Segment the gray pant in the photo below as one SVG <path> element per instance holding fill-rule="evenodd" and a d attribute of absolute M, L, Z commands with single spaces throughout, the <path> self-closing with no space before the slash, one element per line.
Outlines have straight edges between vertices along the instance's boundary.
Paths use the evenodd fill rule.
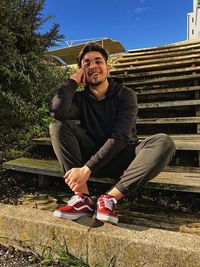
<path fill-rule="evenodd" d="M 138 144 L 130 144 L 104 167 L 95 173 L 95 177 L 100 177 L 104 178 L 107 177 L 116 179 L 116 183 L 115 187 L 122 193 L 125 194 L 131 191 L 136 190 L 143 186 L 146 182 L 152 179 L 159 174 L 168 163 L 169 163 L 175 152 L 175 146 L 173 140 L 166 134 L 161 133 L 150 136 Z M 50 134 L 53 148 L 58 159 L 65 172 L 73 167 L 82 167 L 89 159 L 93 155 L 97 152 L 99 148 L 80 126 L 71 121 L 55 121 L 50 124 Z"/>

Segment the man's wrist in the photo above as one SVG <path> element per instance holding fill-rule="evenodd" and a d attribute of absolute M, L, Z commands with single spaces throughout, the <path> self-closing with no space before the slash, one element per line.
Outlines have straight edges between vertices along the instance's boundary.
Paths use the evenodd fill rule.
<path fill-rule="evenodd" d="M 70 79 L 74 81 L 78 84 L 79 84 L 78 79 L 74 76 L 72 76 L 74 75 L 70 76 Z"/>
<path fill-rule="evenodd" d="M 91 169 L 86 165 L 85 165 L 81 168 L 83 168 L 85 172 L 89 175 L 91 174 Z"/>

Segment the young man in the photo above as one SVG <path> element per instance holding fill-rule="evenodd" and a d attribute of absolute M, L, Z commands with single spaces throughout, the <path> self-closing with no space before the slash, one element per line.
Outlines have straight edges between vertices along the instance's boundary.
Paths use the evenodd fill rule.
<path fill-rule="evenodd" d="M 66 206 L 62 207 L 54 212 L 54 216 L 60 217 L 73 220 L 83 216 L 93 216 L 95 210 L 95 206 L 90 197 L 87 182 L 90 176 L 99 177 L 103 178 L 108 177 L 116 179 L 116 185 L 105 194 L 100 196 L 97 202 L 96 211 L 96 218 L 99 220 L 116 224 L 119 220 L 115 211 L 115 206 L 118 200 L 122 198 L 127 192 L 136 190 L 142 186 L 148 181 L 156 176 L 169 162 L 175 151 L 175 147 L 171 138 L 165 134 L 157 134 L 147 138 L 143 141 L 139 143 L 136 134 L 137 101 L 135 92 L 123 85 L 121 80 L 113 79 L 108 78 L 110 68 L 107 62 L 108 58 L 108 52 L 97 43 L 89 43 L 83 49 L 80 54 L 78 63 L 80 68 L 64 84 L 58 93 L 53 99 L 50 108 L 50 112 L 57 121 L 53 122 L 50 126 L 50 135 L 55 153 L 65 173 L 64 178 L 66 183 L 74 193 L 74 195 Z M 77 91 L 78 85 L 82 84 L 84 87 L 84 91 Z M 73 122 L 73 120 L 80 120 L 80 126 Z"/>

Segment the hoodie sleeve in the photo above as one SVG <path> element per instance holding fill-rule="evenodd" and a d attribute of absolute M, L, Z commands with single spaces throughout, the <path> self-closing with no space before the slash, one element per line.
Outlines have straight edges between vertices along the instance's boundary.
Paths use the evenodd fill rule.
<path fill-rule="evenodd" d="M 79 119 L 79 111 L 77 99 L 75 92 L 78 86 L 78 84 L 73 79 L 70 79 L 66 80 L 62 87 L 60 89 L 57 95 L 53 98 L 49 108 L 50 113 L 52 117 L 60 121 L 68 119 Z"/>
<path fill-rule="evenodd" d="M 132 134 L 136 124 L 136 120 L 138 109 L 136 94 L 133 90 L 126 90 L 120 98 L 115 124 L 113 128 L 112 132 L 110 136 L 104 144 L 97 152 L 96 154 L 92 156 L 86 164 L 91 170 L 94 176 L 100 169 L 106 165 L 117 155 L 125 148 L 132 138 L 133 134 Z"/>

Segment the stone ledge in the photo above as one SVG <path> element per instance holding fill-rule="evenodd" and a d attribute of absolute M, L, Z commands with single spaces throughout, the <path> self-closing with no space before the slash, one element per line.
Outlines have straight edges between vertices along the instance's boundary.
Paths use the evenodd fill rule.
<path fill-rule="evenodd" d="M 99 222 L 94 219 L 83 218 L 75 222 L 61 219 L 53 217 L 51 212 L 19 206 L 13 206 L 0 204 L 0 243 L 7 245 L 12 245 L 22 249 L 28 247 L 35 252 L 41 254 L 45 248 L 49 247 L 56 251 L 60 247 L 54 239 L 54 235 L 62 244 L 67 243 L 68 251 L 78 258 L 87 261 L 92 266 L 98 265 L 104 266 L 127 267 L 145 266 L 150 267 L 182 267 L 186 266 L 195 267 L 200 267 L 200 236 L 196 235 L 168 231 L 122 224 L 115 226 Z"/>

